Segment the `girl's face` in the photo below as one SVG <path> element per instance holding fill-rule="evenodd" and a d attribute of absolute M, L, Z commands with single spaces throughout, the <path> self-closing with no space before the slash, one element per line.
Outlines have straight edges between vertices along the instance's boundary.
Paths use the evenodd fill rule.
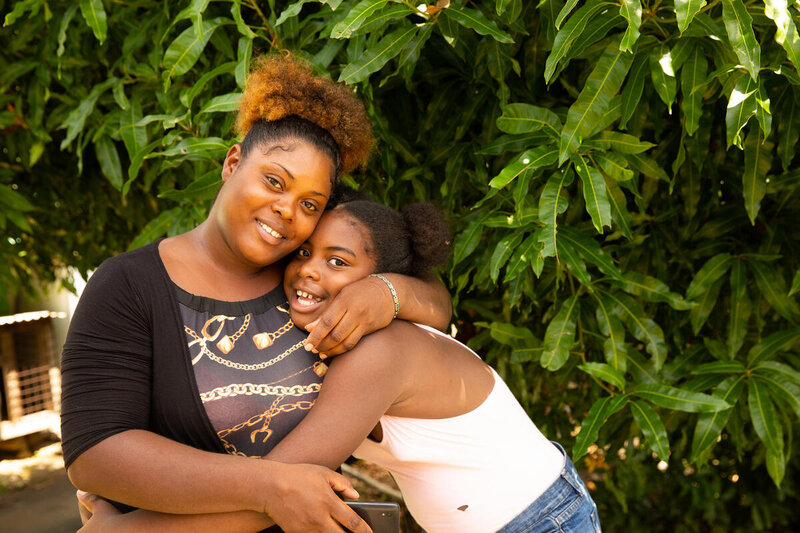
<path fill-rule="evenodd" d="M 240 145 L 234 145 L 229 151 L 222 170 L 223 185 L 212 209 L 211 217 L 216 223 L 228 249 L 243 263 L 258 268 L 270 265 L 293 251 L 311 235 L 330 196 L 335 169 L 330 158 L 307 141 L 287 139 L 275 143 L 256 147 L 243 159 Z"/>
<path fill-rule="evenodd" d="M 312 235 L 298 250 L 286 268 L 284 276 L 284 289 L 289 302 L 291 317 L 297 327 L 303 328 L 319 316 L 343 287 L 374 272 L 376 265 L 375 260 L 367 250 L 371 244 L 369 233 L 363 225 L 341 210 L 334 209 L 323 216 Z"/>

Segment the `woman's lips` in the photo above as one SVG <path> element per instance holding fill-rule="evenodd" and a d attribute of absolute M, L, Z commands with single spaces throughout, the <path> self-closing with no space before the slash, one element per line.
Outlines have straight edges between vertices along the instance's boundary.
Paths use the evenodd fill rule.
<path fill-rule="evenodd" d="M 257 226 L 259 229 L 259 233 L 263 236 L 265 240 L 274 244 L 279 243 L 285 239 L 285 235 L 271 226 L 265 223 L 260 220 L 256 219 Z"/>

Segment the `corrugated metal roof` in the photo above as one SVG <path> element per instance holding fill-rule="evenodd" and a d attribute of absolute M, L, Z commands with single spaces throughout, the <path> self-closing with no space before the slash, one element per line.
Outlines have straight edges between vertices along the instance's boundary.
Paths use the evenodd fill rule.
<path fill-rule="evenodd" d="M 27 322 L 44 319 L 45 318 L 58 318 L 62 319 L 67 317 L 66 312 L 38 311 L 34 311 L 0 317 L 0 326 L 23 322 Z"/>

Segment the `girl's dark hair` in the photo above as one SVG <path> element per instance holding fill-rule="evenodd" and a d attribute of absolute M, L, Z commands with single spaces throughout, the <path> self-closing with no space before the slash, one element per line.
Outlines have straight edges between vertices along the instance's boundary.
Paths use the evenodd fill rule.
<path fill-rule="evenodd" d="M 368 200 L 359 199 L 339 203 L 334 210 L 345 212 L 363 225 L 370 234 L 371 242 L 365 249 L 376 259 L 376 272 L 397 273 L 422 278 L 428 277 L 432 268 L 440 265 L 447 261 L 450 251 L 450 236 L 448 224 L 443 220 L 440 212 L 430 203 L 423 203 L 408 205 L 399 212 L 384 205 Z"/>
<path fill-rule="evenodd" d="M 334 164 L 336 178 L 342 173 L 342 163 L 341 152 L 337 143 L 328 131 L 313 123 L 296 115 L 290 115 L 277 120 L 267 121 L 262 119 L 255 122 L 245 136 L 241 144 L 242 155 L 245 159 L 254 148 L 291 138 L 304 140 L 328 156 Z"/>

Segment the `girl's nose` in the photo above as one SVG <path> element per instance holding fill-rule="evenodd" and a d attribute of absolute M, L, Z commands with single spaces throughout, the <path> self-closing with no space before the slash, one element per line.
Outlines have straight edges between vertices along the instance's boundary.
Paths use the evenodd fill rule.
<path fill-rule="evenodd" d="M 311 258 L 301 264 L 299 272 L 302 277 L 308 278 L 314 280 L 319 280 L 319 271 L 315 261 Z"/>

